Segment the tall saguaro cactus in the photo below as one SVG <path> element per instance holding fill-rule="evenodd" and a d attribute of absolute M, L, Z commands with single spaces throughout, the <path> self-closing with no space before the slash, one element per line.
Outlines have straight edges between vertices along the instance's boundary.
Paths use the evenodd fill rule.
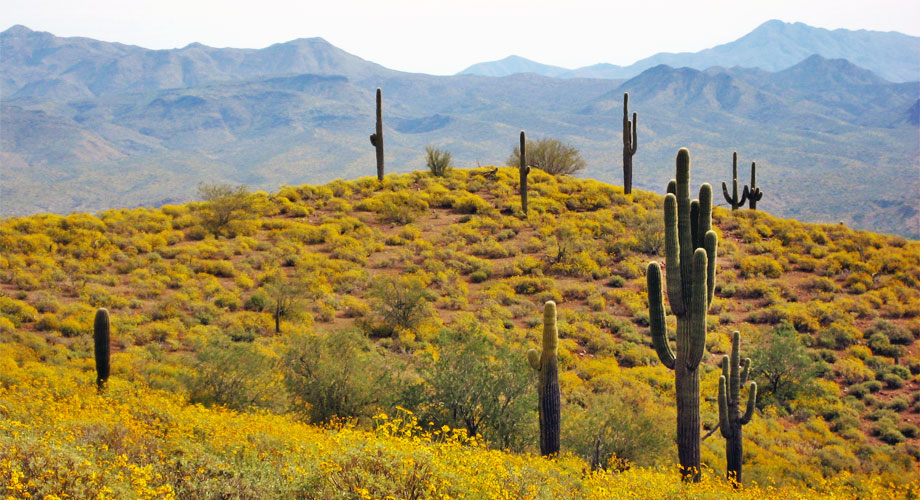
<path fill-rule="evenodd" d="M 718 394 L 720 430 L 722 435 L 726 440 L 727 477 L 740 484 L 742 480 L 742 426 L 748 423 L 753 415 L 757 397 L 757 386 L 755 381 L 749 385 L 749 394 L 746 410 L 742 415 L 740 407 L 740 396 L 741 388 L 747 381 L 751 363 L 750 357 L 742 362 L 740 358 L 740 333 L 736 330 L 732 336 L 732 344 L 731 355 L 722 358 L 722 374 L 719 379 L 719 390 Z"/>
<path fill-rule="evenodd" d="M 97 387 L 101 392 L 105 389 L 110 373 L 110 320 L 108 310 L 104 308 L 97 309 L 94 322 L 94 350 L 97 378 Z"/>
<path fill-rule="evenodd" d="M 723 194 L 726 200 L 731 206 L 732 210 L 736 210 L 744 205 L 746 200 L 749 196 L 749 190 L 747 186 L 744 186 L 740 199 L 738 193 L 737 155 L 735 151 L 733 154 L 732 181 L 733 185 L 731 196 L 729 195 L 726 184 L 723 180 L 722 184 Z"/>
<path fill-rule="evenodd" d="M 525 132 L 521 130 L 520 137 L 520 162 L 519 166 L 520 182 L 520 193 L 523 213 L 526 218 L 528 213 L 527 192 L 527 178 L 532 168 L 528 166 L 526 162 L 526 154 L 525 147 L 526 139 Z"/>
<path fill-rule="evenodd" d="M 376 150 L 377 174 L 378 180 L 383 180 L 384 172 L 384 147 L 383 138 L 382 115 L 382 93 L 381 88 L 377 88 L 376 93 L 376 126 L 375 133 L 370 135 L 370 141 Z"/>
<path fill-rule="evenodd" d="M 632 158 L 637 150 L 637 114 L 633 112 L 632 121 L 629 120 L 628 105 L 628 93 L 624 93 L 623 120 L 623 161 L 624 183 L 624 194 L 631 194 L 632 182 Z"/>
<path fill-rule="evenodd" d="M 752 161 L 751 170 L 751 175 L 750 188 L 748 197 L 749 203 L 749 208 L 752 210 L 756 210 L 756 206 L 757 202 L 761 200 L 763 196 L 763 192 L 756 185 L 756 163 Z"/>
<path fill-rule="evenodd" d="M 540 442 L 541 455 L 547 456 L 558 453 L 560 448 L 560 426 L 561 402 L 558 378 L 557 353 L 558 332 L 556 323 L 557 315 L 555 301 L 546 301 L 544 308 L 544 328 L 542 344 L 542 352 L 538 353 L 535 349 L 530 349 L 527 353 L 529 364 L 539 375 L 538 390 L 539 402 L 538 406 L 539 414 Z"/>
<path fill-rule="evenodd" d="M 671 310 L 677 317 L 676 354 L 670 349 L 665 316 L 660 266 L 656 261 L 648 264 L 647 278 L 651 333 L 654 347 L 662 363 L 675 371 L 677 414 L 677 439 L 679 460 L 684 480 L 700 481 L 699 366 L 705 349 L 706 335 L 706 313 L 712 300 L 715 280 L 717 236 L 711 229 L 712 188 L 707 182 L 701 186 L 698 201 L 689 199 L 690 158 L 689 151 L 682 147 L 676 157 L 676 179 L 670 181 L 664 203 L 667 293 Z"/>

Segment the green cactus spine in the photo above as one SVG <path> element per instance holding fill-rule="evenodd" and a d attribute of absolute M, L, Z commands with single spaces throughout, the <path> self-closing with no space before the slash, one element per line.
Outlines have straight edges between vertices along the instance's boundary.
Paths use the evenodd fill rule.
<path fill-rule="evenodd" d="M 525 145 L 526 141 L 525 132 L 521 130 L 520 137 L 520 162 L 519 166 L 520 182 L 520 193 L 523 213 L 526 218 L 528 211 L 527 184 L 527 178 L 532 168 L 528 166 L 526 162 L 526 156 Z"/>
<path fill-rule="evenodd" d="M 684 480 L 700 481 L 699 366 L 705 349 L 706 335 L 706 313 L 712 300 L 715 280 L 717 237 L 711 226 L 712 188 L 707 182 L 700 187 L 699 200 L 691 201 L 689 197 L 690 157 L 688 150 L 683 147 L 676 156 L 676 179 L 670 182 L 664 204 L 666 263 L 666 285 L 671 310 L 677 317 L 676 354 L 670 349 L 665 317 L 660 265 L 656 262 L 649 262 L 647 276 L 651 334 L 654 347 L 662 363 L 675 371 L 677 414 L 677 439 L 679 460 Z"/>
<path fill-rule="evenodd" d="M 729 195 L 727 187 L 724 181 L 722 183 L 723 194 L 725 199 L 731 206 L 732 210 L 736 210 L 744 205 L 749 196 L 749 190 L 747 186 L 744 187 L 739 200 L 738 189 L 737 158 L 737 152 L 733 152 L 733 156 L 732 179 L 733 187 L 731 196 Z"/>
<path fill-rule="evenodd" d="M 632 182 L 632 158 L 637 150 L 637 114 L 633 112 L 632 121 L 629 120 L 628 103 L 628 93 L 624 93 L 623 120 L 623 157 L 624 191 L 625 194 L 631 194 Z"/>
<path fill-rule="evenodd" d="M 722 374 L 719 379 L 718 399 L 719 405 L 719 421 L 721 434 L 726 440 L 727 477 L 740 484 L 742 480 L 742 426 L 748 423 L 753 415 L 757 397 L 757 387 L 756 382 L 751 382 L 749 386 L 749 395 L 745 413 L 741 414 L 740 403 L 740 397 L 741 388 L 747 381 L 752 361 L 748 357 L 742 362 L 740 356 L 740 333 L 736 330 L 732 336 L 732 344 L 731 355 L 722 358 Z"/>
<path fill-rule="evenodd" d="M 103 307 L 97 310 L 94 322 L 94 352 L 97 376 L 97 388 L 102 392 L 105 388 L 110 374 L 110 320 L 108 310 Z"/>
<path fill-rule="evenodd" d="M 539 376 L 538 389 L 538 401 L 541 454 L 545 456 L 557 454 L 560 448 L 560 438 L 561 402 L 558 378 L 557 353 L 558 334 L 556 322 L 557 317 L 555 301 L 547 301 L 544 307 L 544 328 L 541 353 L 531 348 L 527 353 L 528 361 L 532 368 L 537 371 Z"/>
<path fill-rule="evenodd" d="M 383 138 L 382 115 L 382 93 L 381 88 L 377 88 L 376 93 L 376 126 L 375 133 L 370 135 L 370 141 L 376 150 L 377 174 L 378 180 L 382 181 L 384 174 L 384 147 Z"/>
<path fill-rule="evenodd" d="M 748 197 L 749 203 L 749 208 L 752 210 L 756 210 L 756 206 L 757 202 L 761 200 L 763 196 L 763 192 L 756 185 L 756 166 L 755 162 L 752 162 L 751 169 L 751 175 L 750 188 Z"/>

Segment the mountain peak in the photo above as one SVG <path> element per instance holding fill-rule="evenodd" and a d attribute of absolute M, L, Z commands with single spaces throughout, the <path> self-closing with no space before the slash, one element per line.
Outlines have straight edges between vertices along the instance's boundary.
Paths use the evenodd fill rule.
<path fill-rule="evenodd" d="M 828 85 L 832 82 L 843 83 L 850 85 L 872 85 L 881 83 L 885 81 L 873 72 L 856 65 L 846 59 L 840 58 L 826 58 L 815 54 L 808 57 L 797 64 L 777 73 L 776 77 L 780 80 L 788 78 L 793 78 L 799 81 L 806 81 L 811 85 L 819 86 Z"/>
<path fill-rule="evenodd" d="M 474 75 L 500 77 L 506 76 L 517 73 L 535 73 L 540 75 L 553 77 L 562 75 L 570 70 L 561 67 L 543 64 L 517 55 L 510 55 L 501 60 L 478 63 L 471 66 L 456 74 L 459 75 Z"/>
<path fill-rule="evenodd" d="M 0 34 L 4 35 L 15 36 L 22 36 L 30 34 L 35 32 L 24 25 L 16 24 L 1 33 Z"/>

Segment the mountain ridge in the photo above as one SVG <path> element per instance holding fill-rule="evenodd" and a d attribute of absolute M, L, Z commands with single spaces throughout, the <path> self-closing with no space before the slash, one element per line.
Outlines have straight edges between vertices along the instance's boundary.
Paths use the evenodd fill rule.
<path fill-rule="evenodd" d="M 629 80 L 549 78 L 531 72 L 498 78 L 468 75 L 442 77 L 389 70 L 311 38 L 297 43 L 275 46 L 271 64 L 259 67 L 260 58 L 236 74 L 250 79 L 219 79 L 225 73 L 173 74 L 177 87 L 166 85 L 156 66 L 136 63 L 155 60 L 151 51 L 124 61 L 81 59 L 72 45 L 43 56 L 34 67 L 7 70 L 17 58 L 4 58 L 4 76 L 32 74 L 36 78 L 0 107 L 5 132 L 0 153 L 6 180 L 0 188 L 3 215 L 51 211 L 95 210 L 191 199 L 194 185 L 203 180 L 248 184 L 260 189 L 275 189 L 284 184 L 314 182 L 366 175 L 374 154 L 366 139 L 373 127 L 373 89 L 383 87 L 388 173 L 424 169 L 423 149 L 428 143 L 450 150 L 458 166 L 503 162 L 522 128 L 532 137 L 556 137 L 578 147 L 589 164 L 584 175 L 607 182 L 618 183 L 622 94 L 629 91 L 631 109 L 640 113 L 635 187 L 654 190 L 666 184 L 676 149 L 691 146 L 702 163 L 698 174 L 715 185 L 726 177 L 724 162 L 736 150 L 762 167 L 763 209 L 809 221 L 842 221 L 862 227 L 920 236 L 915 193 L 920 183 L 900 173 L 920 159 L 915 143 L 919 83 L 895 84 L 876 78 L 854 64 L 807 58 L 797 72 L 782 75 L 737 67 L 699 70 L 658 65 Z M 847 181 L 868 170 L 895 188 L 885 191 Z M 816 175 L 837 192 L 814 196 L 807 188 Z M 104 53 L 130 49 L 83 40 L 94 51 Z M 86 84 L 101 66 L 109 69 L 97 88 Z M 208 50 L 197 46 L 186 52 L 212 62 L 218 57 L 201 55 Z M 308 63 L 315 73 L 289 73 L 290 68 Z M 160 53 L 166 67 L 175 68 L 175 54 Z M 239 53 L 231 51 L 229 67 L 241 68 Z M 67 39 L 51 40 L 49 47 L 64 47 Z M 53 61 L 72 63 L 42 67 Z M 132 89 L 134 80 L 146 83 Z"/>
<path fill-rule="evenodd" d="M 701 70 L 714 66 L 739 66 L 760 68 L 773 72 L 789 67 L 814 54 L 830 59 L 846 58 L 890 81 L 903 82 L 920 80 L 920 38 L 893 31 L 882 31 L 815 28 L 799 22 L 789 23 L 774 19 L 764 23 L 739 39 L 696 52 L 658 53 L 626 66 L 601 63 L 561 72 L 541 73 L 545 76 L 556 76 L 564 78 L 586 77 L 599 78 L 630 78 L 649 68 L 662 64 L 677 67 L 685 66 Z M 496 76 L 505 76 L 502 66 L 489 63 L 478 63 L 460 72 L 469 72 L 473 69 Z M 534 71 L 545 65 L 534 61 L 529 61 Z"/>

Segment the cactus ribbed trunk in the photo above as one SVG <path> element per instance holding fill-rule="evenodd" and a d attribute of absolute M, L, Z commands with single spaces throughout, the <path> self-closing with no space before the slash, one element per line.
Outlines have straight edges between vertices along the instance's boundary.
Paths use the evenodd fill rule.
<path fill-rule="evenodd" d="M 108 311 L 104 308 L 97 309 L 94 322 L 94 353 L 97 375 L 96 381 L 98 390 L 104 391 L 110 374 L 110 320 Z"/>
<path fill-rule="evenodd" d="M 556 455 L 560 450 L 561 416 L 561 401 L 558 377 L 557 349 L 558 335 L 556 323 L 556 304 L 552 301 L 547 301 L 544 307 L 544 328 L 542 350 L 539 354 L 535 349 L 529 350 L 527 354 L 529 363 L 538 373 L 539 377 L 538 386 L 538 404 L 541 454 L 545 456 Z"/>
<path fill-rule="evenodd" d="M 520 137 L 520 161 L 519 166 L 520 184 L 520 194 L 523 214 L 526 217 L 528 213 L 527 180 L 528 175 L 531 169 L 526 162 L 526 139 L 525 132 L 521 130 Z"/>
<path fill-rule="evenodd" d="M 684 363 L 678 363 L 675 369 L 675 382 L 677 409 L 677 434 L 678 456 L 683 476 L 699 481 L 700 455 L 700 430 L 699 373 L 698 366 L 692 369 Z"/>
<path fill-rule="evenodd" d="M 649 263 L 647 275 L 650 323 L 653 345 L 662 363 L 675 371 L 675 381 L 677 413 L 677 443 L 681 474 L 686 481 L 700 481 L 700 427 L 699 366 L 705 351 L 706 333 L 706 313 L 713 297 L 717 246 L 717 235 L 711 228 L 712 190 L 708 183 L 701 186 L 698 200 L 689 200 L 690 152 L 682 148 L 678 153 L 676 161 L 676 178 L 669 183 L 664 202 L 666 267 L 667 271 L 666 282 L 669 305 L 677 318 L 676 355 L 670 348 L 665 318 L 660 265 L 656 262 Z"/>
<path fill-rule="evenodd" d="M 631 194 L 633 173 L 633 164 L 632 159 L 637 150 L 637 114 L 633 112 L 632 123 L 629 119 L 628 104 L 628 93 L 624 93 L 623 120 L 623 158 L 624 194 Z"/>
<path fill-rule="evenodd" d="M 382 181 L 384 176 L 384 146 L 383 137 L 382 114 L 382 93 L 381 88 L 377 88 L 376 93 L 376 122 L 375 133 L 371 135 L 371 143 L 375 146 L 376 154 L 377 174 L 378 180 Z"/>

